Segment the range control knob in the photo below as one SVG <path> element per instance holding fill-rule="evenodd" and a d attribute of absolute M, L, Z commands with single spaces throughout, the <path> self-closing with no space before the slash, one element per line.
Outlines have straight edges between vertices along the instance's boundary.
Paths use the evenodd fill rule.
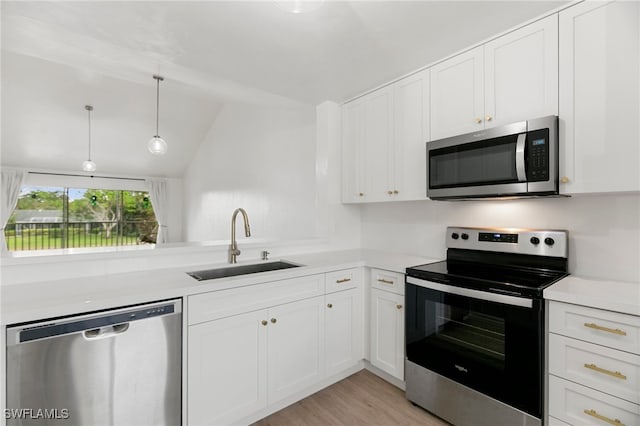
<path fill-rule="evenodd" d="M 461 237 L 463 240 L 467 240 L 469 239 L 469 235 L 467 233 L 463 233 L 462 232 Z"/>
<path fill-rule="evenodd" d="M 453 234 L 452 232 L 451 238 L 455 240 L 458 240 L 459 238 L 459 234 L 455 232 Z"/>
<path fill-rule="evenodd" d="M 540 243 L 540 239 L 537 237 L 534 236 L 530 238 L 530 240 L 531 244 L 536 245 L 538 245 Z"/>
<path fill-rule="evenodd" d="M 553 246 L 555 244 L 555 240 L 553 238 L 549 237 L 546 237 L 544 241 L 546 245 L 551 246 Z"/>

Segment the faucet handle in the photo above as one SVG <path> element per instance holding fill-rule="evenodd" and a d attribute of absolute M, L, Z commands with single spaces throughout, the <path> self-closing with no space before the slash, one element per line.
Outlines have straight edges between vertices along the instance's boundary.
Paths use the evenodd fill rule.
<path fill-rule="evenodd" d="M 268 261 L 268 255 L 271 253 L 265 250 L 261 252 L 261 259 L 266 261 L 267 259 Z"/>

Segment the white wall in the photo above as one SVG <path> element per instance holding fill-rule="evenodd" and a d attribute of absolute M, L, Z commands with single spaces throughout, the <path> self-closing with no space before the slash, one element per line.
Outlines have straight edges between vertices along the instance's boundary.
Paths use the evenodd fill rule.
<path fill-rule="evenodd" d="M 231 103 L 223 107 L 189 166 L 183 178 L 184 190 L 184 236 L 186 241 L 228 240 L 230 236 L 230 221 L 233 211 L 240 206 L 247 211 L 251 226 L 252 236 L 256 238 L 301 239 L 314 237 L 316 233 L 316 221 L 315 208 L 316 197 L 315 156 L 316 152 L 315 123 L 316 115 L 314 106 L 265 106 Z M 238 239 L 245 238 L 241 227 L 238 223 Z"/>
<path fill-rule="evenodd" d="M 404 203 L 374 204 L 363 206 L 362 217 L 363 247 L 396 251 L 441 259 L 447 255 L 444 243 L 446 226 L 508 227 L 562 229 L 568 230 L 570 238 L 569 272 L 581 277 L 640 282 L 640 194 L 608 195 L 500 201 L 439 202 L 429 200 Z"/>

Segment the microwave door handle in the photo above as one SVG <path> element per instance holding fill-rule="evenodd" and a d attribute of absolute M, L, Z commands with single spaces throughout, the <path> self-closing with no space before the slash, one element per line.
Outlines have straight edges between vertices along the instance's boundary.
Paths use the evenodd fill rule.
<path fill-rule="evenodd" d="M 526 133 L 520 133 L 517 138 L 515 154 L 516 164 L 516 170 L 517 178 L 519 182 L 526 182 L 525 152 L 526 146 Z"/>

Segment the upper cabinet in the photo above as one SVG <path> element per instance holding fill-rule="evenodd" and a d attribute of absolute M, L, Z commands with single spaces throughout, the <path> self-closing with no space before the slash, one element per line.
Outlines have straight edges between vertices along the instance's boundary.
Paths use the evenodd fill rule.
<path fill-rule="evenodd" d="M 343 202 L 372 202 L 398 200 L 414 200 L 426 198 L 425 143 L 428 139 L 429 127 L 429 86 L 428 71 L 422 71 L 343 105 Z"/>
<path fill-rule="evenodd" d="M 433 140 L 547 115 L 558 115 L 558 15 L 552 15 L 435 65 L 431 69 L 431 139 Z"/>
<path fill-rule="evenodd" d="M 640 191 L 640 2 L 620 2 L 587 2 L 579 4 L 560 12 L 560 84 L 559 101 L 561 146 L 560 159 L 560 191 L 566 193 L 587 193 L 629 191 Z"/>

